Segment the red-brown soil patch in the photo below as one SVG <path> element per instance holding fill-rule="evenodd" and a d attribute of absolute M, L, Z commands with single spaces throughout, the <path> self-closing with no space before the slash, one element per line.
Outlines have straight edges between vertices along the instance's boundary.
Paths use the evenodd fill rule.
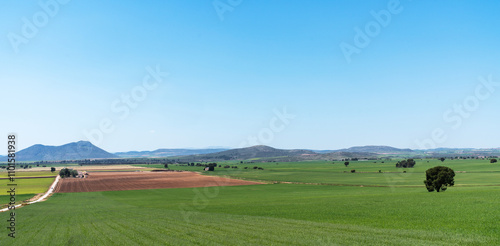
<path fill-rule="evenodd" d="M 89 172 L 88 178 L 62 178 L 54 191 L 58 193 L 75 192 L 87 192 L 104 191 L 127 190 L 156 189 L 167 188 L 186 188 L 199 187 L 222 186 L 253 185 L 262 183 L 211 176 L 207 176 L 192 172 Z"/>

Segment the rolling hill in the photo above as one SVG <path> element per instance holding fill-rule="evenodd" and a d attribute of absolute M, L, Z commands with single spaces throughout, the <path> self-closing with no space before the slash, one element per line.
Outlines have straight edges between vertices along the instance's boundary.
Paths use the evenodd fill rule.
<path fill-rule="evenodd" d="M 49 146 L 38 144 L 32 146 L 17 152 L 16 155 L 16 161 L 45 161 L 68 160 L 94 159 L 103 158 L 117 158 L 119 157 L 99 148 L 91 143 L 87 141 L 80 141 L 58 146 Z M 6 157 L 1 157 L 2 161 L 6 161 Z"/>
<path fill-rule="evenodd" d="M 121 152 L 117 152 L 113 154 L 123 158 L 143 158 L 160 157 L 183 156 L 187 155 L 206 154 L 214 153 L 228 150 L 229 149 L 216 148 L 218 149 L 212 148 L 206 149 L 160 149 L 152 151 L 137 151 Z"/>
<path fill-rule="evenodd" d="M 409 153 L 413 153 L 414 151 L 410 149 L 401 149 L 388 146 L 356 146 L 351 148 L 336 150 L 332 152 L 364 152 L 380 154 L 394 154 Z"/>
<path fill-rule="evenodd" d="M 282 149 L 277 149 L 272 147 L 261 145 L 245 148 L 231 149 L 217 148 L 195 149 L 160 149 L 153 151 L 139 151 L 119 152 L 112 154 L 98 147 L 87 141 L 80 141 L 58 146 L 49 146 L 37 144 L 17 152 L 17 161 L 50 161 L 115 158 L 173 158 L 185 161 L 213 161 L 236 160 L 245 160 L 258 159 L 270 161 L 291 161 L 314 160 L 336 160 L 350 158 L 368 159 L 382 157 L 446 157 L 469 156 L 496 156 L 500 155 L 500 148 L 483 149 L 459 148 L 443 148 L 424 150 L 401 149 L 388 146 L 357 146 L 345 149 L 334 150 Z M 0 156 L 0 161 L 5 162 L 8 159 L 4 156 Z"/>
<path fill-rule="evenodd" d="M 179 157 L 179 159 L 184 160 L 208 160 L 212 161 L 219 160 L 245 160 L 257 158 L 266 158 L 289 157 L 294 157 L 319 156 L 319 154 L 309 150 L 305 150 L 299 149 L 290 150 L 278 149 L 263 145 L 259 145 L 255 146 L 244 148 L 233 149 L 215 153 L 199 155 L 195 155 Z"/>

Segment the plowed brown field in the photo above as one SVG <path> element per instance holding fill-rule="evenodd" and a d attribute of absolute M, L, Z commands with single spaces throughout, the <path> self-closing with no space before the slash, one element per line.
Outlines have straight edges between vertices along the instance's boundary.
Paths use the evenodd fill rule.
<path fill-rule="evenodd" d="M 103 191 L 126 190 L 157 189 L 166 188 L 186 188 L 199 187 L 222 186 L 253 185 L 262 183 L 211 176 L 207 176 L 192 172 L 89 172 L 88 178 L 81 179 L 79 178 L 67 178 L 61 179 L 54 192 L 62 193 L 71 192 L 88 192 Z"/>

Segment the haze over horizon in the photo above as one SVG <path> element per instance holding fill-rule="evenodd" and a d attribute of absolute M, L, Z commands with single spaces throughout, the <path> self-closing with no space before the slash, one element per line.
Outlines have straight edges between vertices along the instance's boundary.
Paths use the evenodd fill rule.
<path fill-rule="evenodd" d="M 163 148 L 155 149 L 134 149 L 122 151 L 118 151 L 114 152 L 103 149 L 103 150 L 113 154 L 117 153 L 136 152 L 141 152 L 156 151 L 162 149 L 193 149 L 191 150 L 200 149 L 236 149 L 232 147 L 218 146 L 209 146 L 207 147 L 198 148 L 188 147 Z M 408 148 L 400 148 L 392 146 L 378 145 L 366 145 L 362 146 L 353 146 L 337 149 L 314 149 L 305 147 L 299 148 L 294 148 L 292 149 L 312 150 L 316 151 L 325 150 L 329 150 L 336 151 L 340 150 L 360 147 L 364 148 L 365 147 L 387 147 L 399 149 L 410 149 Z M 37 144 L 29 146 L 27 148 L 19 149 L 18 151 L 24 150 L 28 148 L 37 145 L 41 145 L 49 147 L 59 147 L 63 145 L 77 143 L 81 141 L 87 141 L 85 140 L 82 140 L 74 142 L 67 143 L 60 145 L 55 145 Z M 288 149 L 286 148 L 279 148 L 274 146 L 266 145 L 260 145 L 262 146 L 266 146 L 277 149 Z M 486 149 L 500 149 L 500 147 L 492 147 L 490 148 L 483 148 Z M 251 146 L 245 146 L 245 148 L 252 147 L 256 147 L 257 145 Z M 448 149 L 447 147 L 439 147 L 438 149 L 445 148 L 443 149 Z M 482 149 L 480 148 L 469 148 L 472 149 Z M 416 148 L 411 150 L 417 150 Z M 448 148 L 453 149 L 455 148 Z M 463 148 L 466 149 L 468 148 Z"/>
<path fill-rule="evenodd" d="M 465 1 L 323 1 L 312 4 L 306 1 L 242 1 L 223 10 L 211 1 L 189 2 L 178 0 L 152 2 L 48 1 L 7 1 L 0 2 L 0 55 L 3 117 L 0 126 L 4 140 L 0 141 L 1 155 L 6 154 L 7 134 L 17 132 L 20 150 L 36 144 L 57 146 L 81 140 L 88 141 L 109 152 L 153 150 L 164 148 L 205 148 L 209 146 L 243 147 L 262 144 L 282 149 L 340 149 L 354 146 L 377 145 L 416 149 L 435 147 L 462 148 L 499 148 L 500 134 L 498 130 L 500 95 L 500 33 L 496 31 L 500 23 L 497 13 L 500 1 L 469 2 Z"/>

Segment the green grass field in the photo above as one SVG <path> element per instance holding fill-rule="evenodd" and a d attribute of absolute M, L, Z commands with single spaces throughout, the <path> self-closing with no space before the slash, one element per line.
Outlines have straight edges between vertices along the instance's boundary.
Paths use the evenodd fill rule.
<path fill-rule="evenodd" d="M 4 195 L 6 191 L 10 188 L 7 184 L 12 183 L 17 184 L 16 189 L 16 204 L 20 204 L 21 202 L 30 198 L 39 193 L 43 193 L 47 191 L 51 184 L 54 182 L 55 178 L 46 178 L 24 179 L 21 177 L 39 177 L 56 176 L 58 173 L 52 173 L 49 171 L 39 171 L 35 172 L 16 172 L 16 178 L 13 183 L 6 179 L 0 179 L 0 187 L 3 187 L 2 192 L 0 196 L 0 208 L 4 208 L 9 201 L 10 197 L 9 195 Z M 7 172 L 0 172 L 0 178 L 8 178 Z"/>
<path fill-rule="evenodd" d="M 15 177 L 33 177 L 52 176 L 57 176 L 58 174 L 58 172 L 43 171 L 18 171 L 14 174 L 16 175 Z M 6 178 L 8 177 L 8 173 L 5 171 L 1 172 L 0 173 L 0 178 Z"/>
<path fill-rule="evenodd" d="M 254 180 L 288 182 L 322 184 L 343 185 L 386 186 L 395 187 L 409 186 L 411 187 L 422 186 L 425 178 L 425 171 L 429 168 L 440 165 L 448 166 L 455 170 L 456 174 L 456 186 L 476 186 L 499 185 L 498 179 L 500 178 L 500 163 L 491 164 L 488 160 L 446 160 L 442 162 L 438 160 L 417 160 L 417 165 L 413 168 L 395 168 L 396 161 L 384 161 L 385 163 L 370 161 L 351 161 L 348 167 L 339 161 L 334 163 L 323 161 L 280 163 L 254 163 L 250 164 L 228 163 L 219 163 L 222 165 L 238 166 L 238 169 L 230 168 L 218 168 L 213 172 L 203 172 L 201 167 L 191 167 L 175 165 L 170 165 L 169 169 L 179 170 L 198 171 L 208 175 L 230 176 L 234 178 Z M 256 166 L 261 167 L 265 170 L 255 170 L 250 168 Z M 352 169 L 356 170 L 356 173 L 349 173 Z M 161 165 L 156 166 L 160 169 Z M 249 169 L 243 169 L 247 166 Z"/>
<path fill-rule="evenodd" d="M 500 175 L 499 165 L 474 160 L 464 161 L 445 161 L 417 162 L 416 168 L 403 174 L 401 169 L 394 168 L 394 163 L 352 162 L 347 169 L 342 163 L 320 162 L 243 164 L 237 169 L 219 169 L 211 174 L 272 181 L 331 184 L 335 185 L 290 184 L 286 183 L 248 186 L 147 190 L 56 194 L 47 201 L 35 204 L 17 210 L 17 239 L 8 238 L 6 228 L 0 236 L 0 245 L 223 245 L 500 245 L 499 224 L 500 187 L 495 182 Z M 466 173 L 457 173 L 456 185 L 445 192 L 428 193 L 423 184 L 426 169 L 436 165 L 444 165 Z M 265 170 L 240 170 L 244 165 L 261 166 Z M 7 213 L 0 213 L 0 221 L 7 221 Z M 343 173 L 354 168 L 360 173 Z M 170 168 L 188 168 L 174 165 Z M 378 169 L 388 173 L 379 174 Z"/>
<path fill-rule="evenodd" d="M 54 182 L 55 178 L 38 178 L 34 179 L 17 179 L 13 182 L 17 184 L 16 189 L 16 193 L 19 194 L 34 194 L 46 192 L 52 183 Z M 0 179 L 0 187 L 5 187 L 5 190 L 6 188 L 8 183 L 12 183 L 10 181 L 6 179 L 2 179 L 1 181 Z M 1 201 L 0 204 L 2 204 Z"/>

